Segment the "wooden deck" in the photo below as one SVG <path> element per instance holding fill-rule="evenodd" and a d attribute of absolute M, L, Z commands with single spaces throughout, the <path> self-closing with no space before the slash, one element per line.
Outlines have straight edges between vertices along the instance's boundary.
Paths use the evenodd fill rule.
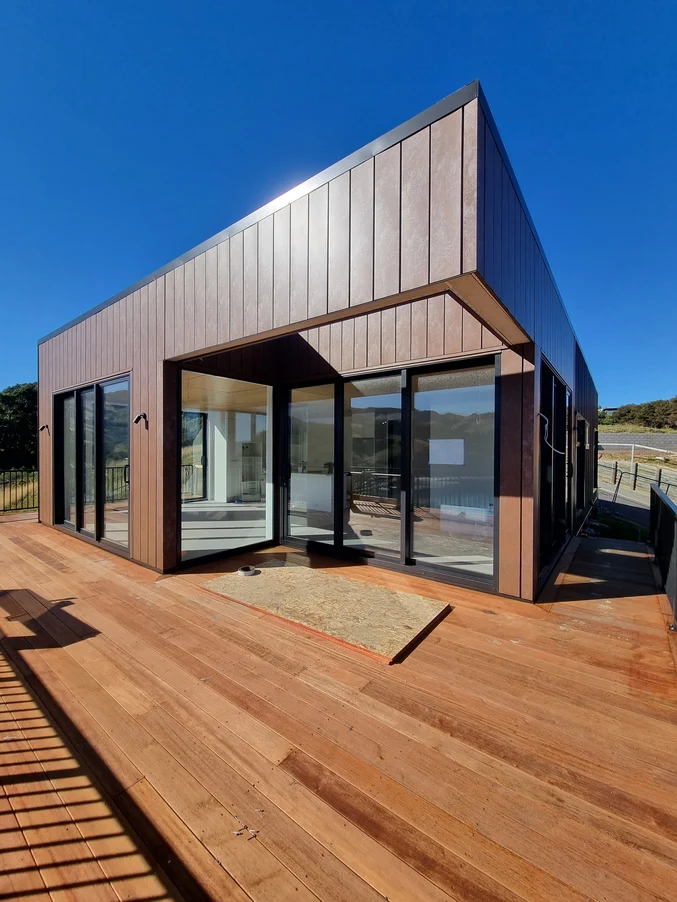
<path fill-rule="evenodd" d="M 364 566 L 342 567 L 342 576 L 387 583 L 448 600 L 454 610 L 402 664 L 388 667 L 363 654 L 208 592 L 201 584 L 236 561 L 165 578 L 33 521 L 0 522 L 0 626 L 2 666 L 0 899 L 248 900 L 497 900 L 633 902 L 677 899 L 677 675 L 665 621 L 645 551 L 638 545 L 585 539 L 543 605 L 536 606 L 434 584 Z"/>

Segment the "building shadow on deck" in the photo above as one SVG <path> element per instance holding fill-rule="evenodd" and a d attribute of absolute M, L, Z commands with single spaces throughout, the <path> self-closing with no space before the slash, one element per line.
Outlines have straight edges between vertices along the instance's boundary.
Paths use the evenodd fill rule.
<path fill-rule="evenodd" d="M 563 557 L 558 573 L 565 568 L 566 574 L 564 581 L 558 586 L 554 595 L 545 593 L 538 603 L 598 601 L 602 599 L 630 599 L 656 595 L 659 591 L 656 585 L 651 566 L 650 556 L 644 543 L 620 540 L 586 537 L 581 542 L 573 557 L 567 564 Z"/>
<path fill-rule="evenodd" d="M 49 601 L 26 589 L 0 590 L 0 812 L 0 847 L 3 853 L 0 874 L 0 902 L 47 897 L 49 893 L 70 898 L 98 898 L 106 889 L 116 897 L 143 902 L 178 900 L 209 902 L 213 899 L 183 862 L 179 850 L 169 843 L 127 791 L 42 678 L 30 662 L 31 652 L 65 648 L 99 633 L 67 610 L 73 599 Z"/>

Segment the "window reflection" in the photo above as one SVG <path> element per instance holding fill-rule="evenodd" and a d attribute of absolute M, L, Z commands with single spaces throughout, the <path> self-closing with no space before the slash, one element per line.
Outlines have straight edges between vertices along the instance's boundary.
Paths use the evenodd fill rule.
<path fill-rule="evenodd" d="M 130 411 L 129 382 L 127 378 L 113 383 L 107 383 L 101 387 L 102 397 L 102 422 L 104 485 L 103 538 L 127 549 L 129 545 L 129 486 L 130 440 L 129 433 Z"/>
<path fill-rule="evenodd" d="M 344 385 L 344 432 L 345 436 L 344 473 L 345 502 L 343 535 L 345 547 L 398 555 L 400 550 L 401 434 L 401 380 L 399 375 L 349 381 Z"/>
<path fill-rule="evenodd" d="M 334 539 L 334 388 L 332 384 L 292 390 L 289 409 L 290 455 L 290 470 L 288 520 L 288 534 L 294 538 L 333 543 Z"/>
<path fill-rule="evenodd" d="M 412 477 L 413 554 L 420 562 L 458 569 L 469 573 L 487 577 L 493 575 L 494 491 L 494 436 L 495 376 L 494 366 L 413 376 Z"/>
<path fill-rule="evenodd" d="M 182 417 L 180 473 L 181 495 L 181 555 L 184 560 L 242 547 L 273 538 L 272 442 L 269 438 L 268 428 L 272 418 L 272 387 L 213 375 L 184 371 L 182 375 Z"/>

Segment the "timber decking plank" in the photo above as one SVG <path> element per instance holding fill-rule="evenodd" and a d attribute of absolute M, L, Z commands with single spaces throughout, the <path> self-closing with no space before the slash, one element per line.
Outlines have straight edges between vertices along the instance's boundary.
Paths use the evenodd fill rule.
<path fill-rule="evenodd" d="M 135 793 L 186 853 L 194 873 L 213 860 L 212 878 L 225 874 L 215 859 L 227 862 L 223 899 L 249 889 L 239 851 L 224 841 L 218 827 L 231 808 L 251 798 L 270 811 L 277 835 L 268 834 L 282 887 L 290 887 L 294 868 L 302 878 L 299 889 L 323 896 L 323 877 L 310 873 L 314 848 L 327 849 L 338 887 L 343 873 L 357 899 L 375 891 L 404 899 L 444 893 L 456 899 L 612 899 L 617 902 L 669 899 L 669 879 L 677 861 L 674 785 L 677 683 L 658 598 L 643 582 L 647 554 L 621 546 L 585 546 L 561 581 L 549 610 L 364 566 L 348 567 L 321 557 L 314 562 L 322 570 L 374 585 L 388 585 L 449 601 L 456 610 L 400 665 L 388 668 L 352 650 L 216 595 L 202 585 L 215 573 L 289 553 L 287 548 L 270 549 L 163 577 L 55 531 L 24 521 L 0 525 L 0 585 L 13 591 L 0 597 L 9 633 L 2 642 L 24 672 L 69 711 L 128 782 L 117 798 L 135 814 Z M 76 774 L 58 774 L 60 803 L 90 804 Z M 591 582 L 600 547 L 606 553 L 602 599 Z M 30 711 L 10 699 L 6 714 L 38 726 Z M 101 865 L 115 860 L 117 839 L 101 841 Z M 35 739 L 50 753 L 50 731 L 36 728 Z M 254 898 L 277 898 L 278 889 L 256 887 Z M 625 597 L 612 578 L 629 578 Z M 202 831 L 200 802 L 206 804 L 206 829 Z M 256 864 L 267 877 L 265 855 Z"/>

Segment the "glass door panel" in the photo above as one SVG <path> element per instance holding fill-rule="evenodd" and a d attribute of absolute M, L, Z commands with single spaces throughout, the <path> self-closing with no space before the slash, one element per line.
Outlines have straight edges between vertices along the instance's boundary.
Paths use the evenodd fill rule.
<path fill-rule="evenodd" d="M 104 497 L 102 538 L 115 543 L 125 548 L 129 548 L 129 472 L 130 450 L 129 424 L 130 414 L 129 381 L 125 379 L 112 383 L 101 385 L 102 403 L 102 426 L 104 481 L 103 490 Z"/>
<path fill-rule="evenodd" d="M 422 563 L 452 568 L 474 576 L 491 577 L 493 573 L 494 497 L 494 443 L 495 367 L 487 366 L 413 376 L 412 465 L 412 515 L 413 557 Z"/>
<path fill-rule="evenodd" d="M 96 454 L 95 431 L 95 390 L 91 388 L 80 392 L 81 418 L 82 504 L 82 530 L 94 536 L 96 532 Z"/>
<path fill-rule="evenodd" d="M 76 407 L 76 403 L 74 394 L 63 398 L 62 406 L 63 452 L 63 523 L 76 528 L 76 503 Z"/>
<path fill-rule="evenodd" d="M 344 494 L 343 542 L 346 547 L 399 556 L 401 528 L 401 379 L 399 375 L 362 379 L 344 383 Z"/>
<path fill-rule="evenodd" d="M 334 543 L 334 386 L 330 384 L 291 390 L 289 412 L 289 453 L 290 473 L 287 518 L 287 534 L 293 538 L 319 542 Z"/>
<path fill-rule="evenodd" d="M 182 415 L 181 477 L 181 501 L 197 501 L 206 499 L 207 429 L 207 413 L 183 410 Z"/>
<path fill-rule="evenodd" d="M 184 370 L 182 375 L 181 516 L 181 555 L 183 560 L 246 547 L 273 538 L 273 443 L 270 439 L 269 428 L 272 421 L 272 386 Z"/>

